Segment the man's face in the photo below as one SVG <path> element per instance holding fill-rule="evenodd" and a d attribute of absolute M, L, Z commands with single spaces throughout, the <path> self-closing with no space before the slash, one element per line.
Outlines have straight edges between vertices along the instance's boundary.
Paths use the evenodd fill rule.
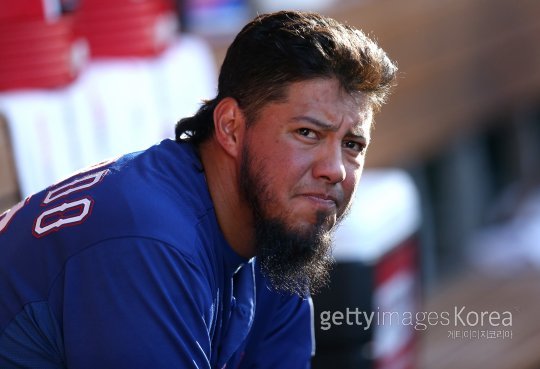
<path fill-rule="evenodd" d="M 291 84 L 286 101 L 269 103 L 259 111 L 258 118 L 247 130 L 244 143 L 240 178 L 242 193 L 252 209 L 256 236 L 257 256 L 275 288 L 303 294 L 321 286 L 326 278 L 330 257 L 331 230 L 347 210 L 355 188 L 362 172 L 372 119 L 372 111 L 366 97 L 362 95 L 352 96 L 342 91 L 336 79 L 315 79 Z"/>

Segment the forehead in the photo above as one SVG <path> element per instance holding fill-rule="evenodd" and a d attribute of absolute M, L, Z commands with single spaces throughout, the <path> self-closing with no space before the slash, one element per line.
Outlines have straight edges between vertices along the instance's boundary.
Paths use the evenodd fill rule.
<path fill-rule="evenodd" d="M 333 125 L 339 128 L 343 123 L 347 123 L 352 130 L 363 130 L 363 135 L 367 135 L 371 125 L 373 112 L 369 97 L 365 94 L 360 92 L 352 94 L 345 92 L 338 80 L 334 78 L 319 78 L 291 83 L 286 89 L 282 108 L 286 109 L 291 115 L 300 116 L 307 116 Z"/>

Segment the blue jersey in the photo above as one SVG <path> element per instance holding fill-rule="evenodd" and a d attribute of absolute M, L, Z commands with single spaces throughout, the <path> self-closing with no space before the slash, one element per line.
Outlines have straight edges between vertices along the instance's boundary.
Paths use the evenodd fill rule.
<path fill-rule="evenodd" d="M 192 145 L 166 140 L 142 152 L 123 156 L 117 160 L 95 166 L 26 199 L 0 217 L 0 368 L 67 368 L 71 369 L 172 368 L 308 368 L 313 345 L 310 300 L 271 291 L 255 259 L 247 260 L 236 254 L 225 240 L 218 225 L 201 163 Z"/>

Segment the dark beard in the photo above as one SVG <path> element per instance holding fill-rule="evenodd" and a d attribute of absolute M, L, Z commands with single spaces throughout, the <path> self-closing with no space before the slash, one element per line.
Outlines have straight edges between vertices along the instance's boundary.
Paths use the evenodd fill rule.
<path fill-rule="evenodd" d="M 240 179 L 240 189 L 251 207 L 253 216 L 257 259 L 264 274 L 268 278 L 273 289 L 287 293 L 293 293 L 304 297 L 319 290 L 327 284 L 329 275 L 329 270 L 332 264 L 331 249 L 331 232 L 326 229 L 324 213 L 318 214 L 317 223 L 306 230 L 295 230 L 287 226 L 282 219 L 268 217 L 265 211 L 265 204 L 272 203 L 273 199 L 268 188 L 270 184 L 266 182 L 259 169 L 249 156 L 247 144 L 243 151 Z"/>
<path fill-rule="evenodd" d="M 274 219 L 269 220 L 261 219 L 256 222 L 255 229 L 257 248 L 257 259 L 260 263 L 263 273 L 269 278 L 271 285 L 274 289 L 289 293 L 295 293 L 301 296 L 306 296 L 317 291 L 326 285 L 332 260 L 330 256 L 331 240 L 329 233 L 321 231 L 320 227 L 308 234 L 303 234 L 289 230 L 281 221 Z"/>

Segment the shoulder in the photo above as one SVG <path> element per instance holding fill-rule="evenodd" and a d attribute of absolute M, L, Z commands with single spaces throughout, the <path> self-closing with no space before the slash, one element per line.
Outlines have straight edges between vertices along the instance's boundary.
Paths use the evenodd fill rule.
<path fill-rule="evenodd" d="M 40 238 L 56 232 L 58 236 L 77 244 L 89 244 L 108 239 L 123 237 L 140 237 L 157 239 L 169 244 L 191 245 L 197 237 L 197 228 L 200 221 L 213 212 L 213 207 L 205 183 L 204 176 L 197 166 L 198 160 L 192 148 L 167 140 L 144 151 L 129 154 L 119 158 L 90 168 L 46 189 L 32 198 L 31 202 L 39 205 L 35 211 L 39 212 L 34 230 Z M 61 217 L 55 222 L 50 221 Z"/>
<path fill-rule="evenodd" d="M 198 162 L 193 149 L 170 141 L 166 141 L 145 151 L 132 154 L 88 168 L 28 198 L 0 217 L 0 268 L 5 267 L 15 279 L 17 273 L 22 273 L 35 283 L 35 292 L 27 291 L 30 297 L 33 293 L 42 297 L 49 285 L 70 258 L 81 254 L 86 250 L 102 244 L 113 245 L 122 244 L 122 248 L 133 247 L 135 253 L 139 240 L 148 248 L 164 245 L 195 263 L 203 266 L 208 275 L 214 269 L 215 259 L 212 251 L 210 235 L 204 233 L 200 223 L 209 224 L 208 233 L 218 232 L 219 228 L 214 220 L 212 204 L 207 193 L 203 175 L 193 166 Z M 103 253 L 114 253 L 119 246 L 102 248 Z M 11 279 L 0 280 L 9 283 Z"/>

